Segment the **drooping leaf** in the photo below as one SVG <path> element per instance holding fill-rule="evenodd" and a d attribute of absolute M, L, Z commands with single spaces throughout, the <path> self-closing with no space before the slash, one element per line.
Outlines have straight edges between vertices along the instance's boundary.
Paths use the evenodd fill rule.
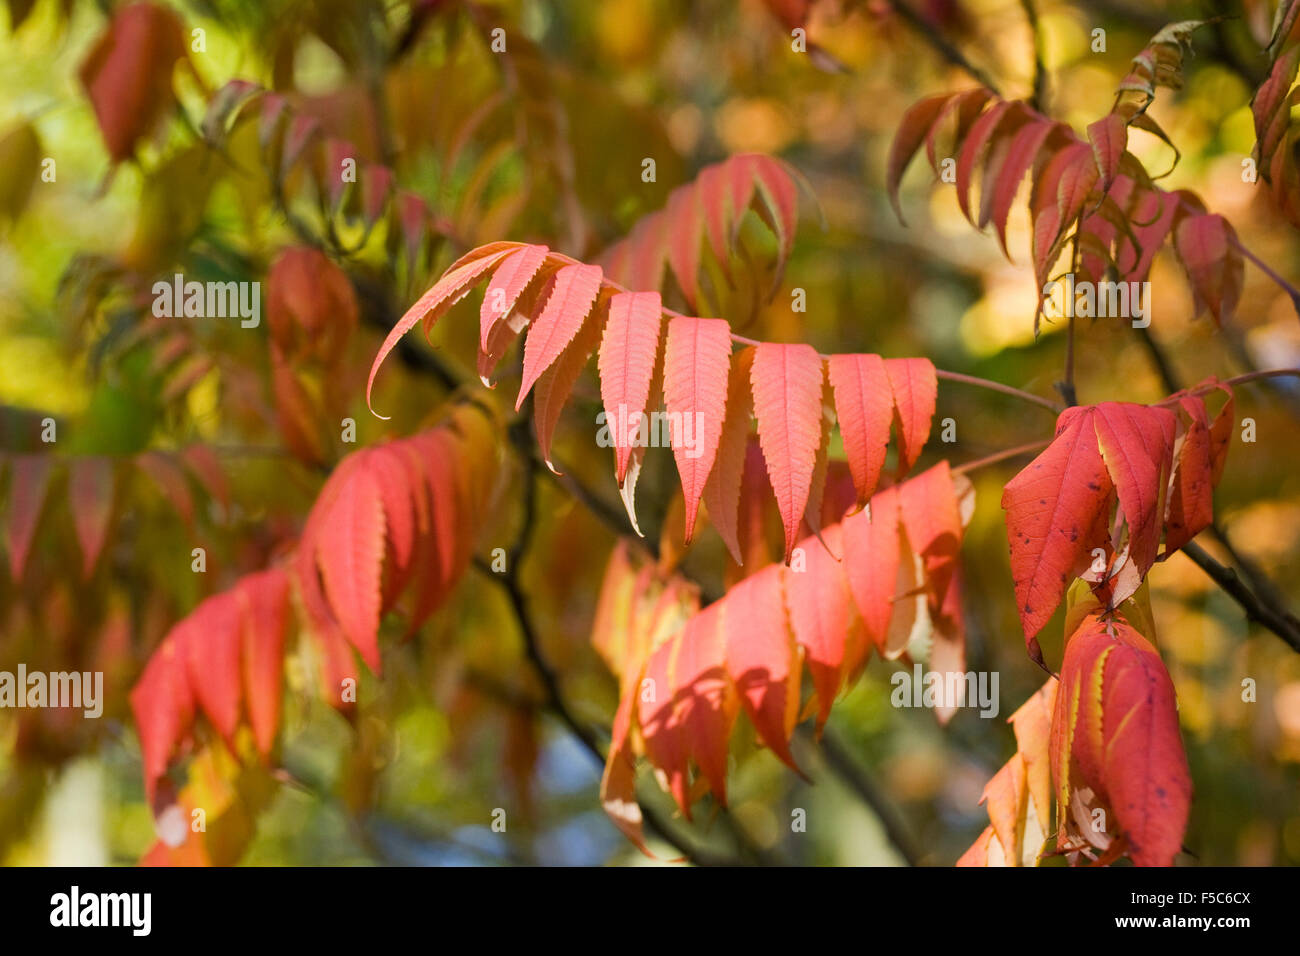
<path fill-rule="evenodd" d="M 831 355 L 828 361 L 829 378 L 833 391 L 839 428 L 860 506 L 866 503 L 876 489 L 885 460 L 894 406 L 892 389 L 884 361 L 878 355 L 861 354 L 857 355 Z"/>
<path fill-rule="evenodd" d="M 83 577 L 89 577 L 97 562 L 106 540 L 111 519 L 115 486 L 113 461 L 100 457 L 79 457 L 73 459 L 69 467 L 68 496 L 83 560 L 82 569 Z"/>
<path fill-rule="evenodd" d="M 750 373 L 760 443 L 785 530 L 785 558 L 788 563 L 807 503 L 818 449 L 821 443 L 821 414 L 824 371 L 821 358 L 811 346 L 763 343 L 757 346 Z"/>
<path fill-rule="evenodd" d="M 612 439 L 615 452 L 617 481 L 622 484 L 627 471 L 636 430 L 646 409 L 658 355 L 662 316 L 661 300 L 657 292 L 615 294 L 610 301 L 606 326 L 600 343 L 598 363 L 606 426 Z"/>
<path fill-rule="evenodd" d="M 81 65 L 79 76 L 93 107 L 111 159 L 116 162 L 130 158 L 137 141 L 149 133 L 175 101 L 172 85 L 174 65 L 186 55 L 181 22 L 171 10 L 146 2 L 137 2 L 120 7 Z"/>
<path fill-rule="evenodd" d="M 799 709 L 799 673 L 797 649 L 789 627 L 783 598 L 782 567 L 773 565 L 747 578 L 729 591 L 723 616 L 726 639 L 727 670 L 738 692 L 741 703 L 762 741 L 784 762 L 798 771 L 788 745 Z"/>
<path fill-rule="evenodd" d="M 584 321 L 596 303 L 600 290 L 602 273 L 600 267 L 581 264 L 562 266 L 556 273 L 554 284 L 540 312 L 530 326 L 525 345 L 522 381 L 516 403 L 516 411 L 520 408 L 528 392 L 545 371 L 555 362 L 578 333 Z"/>
<path fill-rule="evenodd" d="M 1078 789 L 1088 787 L 1103 807 L 1108 807 L 1115 821 L 1106 829 L 1123 837 L 1125 851 L 1137 865 L 1170 865 L 1181 847 L 1190 804 L 1191 784 L 1180 735 L 1173 685 L 1155 647 L 1122 618 L 1106 619 L 1089 615 L 1067 641 L 1053 723 L 1052 754 L 1058 793 L 1058 816 L 1069 819 L 1063 810 Z"/>
<path fill-rule="evenodd" d="M 46 455 L 24 455 L 10 458 L 10 485 L 5 534 L 11 576 L 15 582 L 21 581 L 33 538 L 42 514 L 52 472 L 52 459 Z"/>
<path fill-rule="evenodd" d="M 937 381 L 933 364 L 929 359 L 920 358 L 885 359 L 885 366 L 893 396 L 898 439 L 900 474 L 908 471 L 916 461 L 929 437 L 937 398 Z"/>
<path fill-rule="evenodd" d="M 1188 276 L 1195 299 L 1197 313 L 1208 310 L 1218 326 L 1233 316 L 1242 291 L 1244 267 L 1242 256 L 1236 244 L 1236 235 L 1231 225 L 1222 216 L 1209 213 L 1185 217 L 1174 230 L 1174 248 Z"/>
<path fill-rule="evenodd" d="M 688 543 L 693 532 L 697 508 L 715 460 L 724 420 L 731 349 L 730 328 L 725 320 L 676 316 L 669 322 L 664 355 L 664 398 L 670 422 L 674 423 L 673 452 L 682 484 L 685 507 L 685 533 Z"/>
<path fill-rule="evenodd" d="M 1036 636 L 1057 607 L 1073 577 L 1079 573 L 1081 560 L 1090 554 L 1092 546 L 1100 544 L 1089 537 L 1097 523 L 1096 516 L 1104 507 L 1114 489 L 1097 443 L 1095 428 L 1088 413 L 1073 408 L 1061 416 L 1054 442 L 1004 487 L 1002 502 L 1011 550 L 1011 568 L 1020 617 L 1030 653 L 1040 660 Z"/>

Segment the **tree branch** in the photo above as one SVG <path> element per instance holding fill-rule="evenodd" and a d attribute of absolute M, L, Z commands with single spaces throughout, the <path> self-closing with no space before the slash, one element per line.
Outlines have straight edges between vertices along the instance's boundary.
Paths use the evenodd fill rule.
<path fill-rule="evenodd" d="M 921 862 L 921 855 L 909 830 L 901 816 L 886 795 L 861 765 L 854 759 L 847 746 L 831 728 L 826 727 L 819 742 L 828 767 L 874 812 L 891 844 L 909 866 L 918 866 Z"/>
<path fill-rule="evenodd" d="M 1275 633 L 1294 650 L 1300 653 L 1300 620 L 1293 615 L 1264 601 L 1241 580 L 1234 569 L 1225 567 L 1192 540 L 1183 546 L 1182 551 L 1208 575 L 1214 582 L 1243 608 L 1248 619 Z"/>
<path fill-rule="evenodd" d="M 1032 0 L 1021 0 L 1021 5 L 1026 15 L 1031 33 L 1031 41 L 1034 51 L 1034 71 L 1032 91 L 1030 103 L 1035 111 L 1046 115 L 1047 82 L 1046 71 L 1042 53 L 1041 31 L 1037 13 Z"/>
<path fill-rule="evenodd" d="M 996 95 L 1001 96 L 998 87 L 989 75 L 983 70 L 971 63 L 959 49 L 939 33 L 935 26 L 901 0 L 886 0 L 887 4 L 894 13 L 909 26 L 947 61 L 965 71 L 981 85 L 992 91 Z"/>

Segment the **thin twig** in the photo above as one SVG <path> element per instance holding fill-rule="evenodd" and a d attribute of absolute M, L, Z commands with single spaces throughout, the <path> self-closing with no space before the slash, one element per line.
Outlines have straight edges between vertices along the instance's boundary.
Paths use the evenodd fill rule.
<path fill-rule="evenodd" d="M 1185 544 L 1181 550 L 1210 577 L 1216 584 L 1245 610 L 1248 619 L 1254 621 L 1277 635 L 1294 650 L 1300 653 L 1300 619 L 1265 602 L 1243 582 L 1234 570 L 1221 564 L 1193 541 Z"/>
<path fill-rule="evenodd" d="M 1042 49 L 1041 29 L 1036 10 L 1031 0 L 1021 0 L 1021 5 L 1025 13 L 1031 33 L 1031 41 L 1034 52 L 1034 71 L 1032 91 L 1030 102 L 1035 111 L 1044 114 L 1048 111 L 1046 102 L 1047 94 L 1047 78 Z"/>
<path fill-rule="evenodd" d="M 1230 558 L 1250 581 L 1253 590 L 1239 579 L 1235 570 L 1221 564 L 1194 542 L 1187 543 L 1181 550 L 1214 580 L 1223 590 L 1246 610 L 1247 616 L 1273 632 L 1292 647 L 1300 651 L 1300 622 L 1287 609 L 1280 593 L 1270 580 L 1251 562 L 1237 552 L 1224 529 L 1213 521 L 1209 530 L 1218 539 Z M 1141 340 L 1167 391 L 1177 394 L 1182 392 L 1180 379 L 1160 344 L 1147 328 L 1143 330 Z M 1238 384 L 1288 373 L 1300 375 L 1300 370 L 1267 370 L 1249 373 L 1229 380 L 1227 384 Z M 1194 389 L 1191 394 L 1213 390 L 1219 386 L 1210 385 Z"/>
<path fill-rule="evenodd" d="M 1000 462 L 1007 459 L 1037 452 L 1051 443 L 1051 439 L 1044 439 L 997 452 L 976 460 L 956 466 L 951 469 L 953 474 L 966 474 L 984 466 Z"/>
<path fill-rule="evenodd" d="M 1003 393 L 1046 408 L 1058 413 L 1063 410 L 1063 406 L 1053 400 L 1017 389 L 1012 386 L 970 375 L 936 368 L 935 373 L 937 378 L 971 385 Z M 732 341 L 742 345 L 757 346 L 764 344 L 758 340 L 732 332 L 730 336 Z M 602 283 L 620 292 L 630 291 L 626 287 L 606 276 L 602 279 Z M 570 264 L 581 264 L 580 260 L 554 251 L 551 255 Z M 672 317 L 684 317 L 684 314 L 663 306 L 661 310 L 665 315 Z M 824 360 L 830 358 L 826 353 L 817 353 Z"/>
<path fill-rule="evenodd" d="M 890 843 L 909 866 L 918 866 L 921 862 L 921 855 L 912 836 L 901 815 L 875 781 L 853 757 L 846 745 L 829 726 L 823 732 L 820 743 L 828 766 L 842 782 L 849 786 L 876 815 Z"/>
<path fill-rule="evenodd" d="M 981 85 L 990 90 L 996 95 L 1001 96 L 998 87 L 989 75 L 983 70 L 971 63 L 959 49 L 939 33 L 935 26 L 901 0 L 886 0 L 889 7 L 898 17 L 909 25 L 947 61 L 965 71 Z"/>

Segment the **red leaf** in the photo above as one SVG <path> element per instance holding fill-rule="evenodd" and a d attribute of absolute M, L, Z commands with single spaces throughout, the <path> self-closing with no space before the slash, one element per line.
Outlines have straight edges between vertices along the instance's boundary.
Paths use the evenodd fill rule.
<path fill-rule="evenodd" d="M 1197 313 L 1208 309 L 1218 326 L 1233 316 L 1241 294 L 1245 265 L 1236 243 L 1236 233 L 1224 217 L 1212 213 L 1185 217 L 1175 229 L 1174 247 L 1191 284 Z"/>
<path fill-rule="evenodd" d="M 1214 480 L 1209 422 L 1203 399 L 1199 397 L 1181 397 L 1180 404 L 1187 422 L 1175 464 L 1166 521 L 1165 550 L 1167 554 L 1179 549 L 1213 521 L 1213 494 Z"/>
<path fill-rule="evenodd" d="M 836 555 L 844 555 L 841 525 L 833 525 L 824 530 L 825 545 L 814 536 L 803 540 L 800 545 L 806 557 L 806 567 L 801 570 L 792 568 L 786 572 L 785 595 L 795 639 L 804 650 L 804 659 L 809 669 L 818 701 L 817 725 L 819 730 L 824 724 L 847 675 L 861 658 L 864 648 L 858 628 L 845 574 Z"/>
<path fill-rule="evenodd" d="M 931 598 L 931 612 L 936 615 L 945 602 L 949 585 L 956 570 L 963 529 L 958 503 L 958 495 L 948 464 L 944 461 L 898 486 L 901 520 L 910 545 L 923 562 Z"/>
<path fill-rule="evenodd" d="M 733 225 L 744 212 L 744 208 L 736 209 L 731 208 L 731 194 L 729 178 L 732 161 L 709 165 L 700 171 L 696 181 L 697 200 L 703 212 L 704 222 L 711 249 L 728 282 L 733 281 L 730 263 L 730 244 Z"/>
<path fill-rule="evenodd" d="M 1057 124 L 1045 120 L 1031 122 L 1020 128 L 1006 143 L 1005 149 L 1000 152 L 995 163 L 992 157 L 987 166 L 981 198 L 981 212 L 979 222 L 981 228 L 990 221 L 994 224 L 1003 253 L 1010 258 L 1006 242 L 1007 222 L 1012 204 L 1026 173 L 1033 165 L 1039 151 Z"/>
<path fill-rule="evenodd" d="M 70 467 L 68 493 L 78 540 L 83 558 L 83 577 L 89 577 L 104 546 L 112 513 L 114 490 L 114 473 L 112 460 L 96 457 L 73 458 Z"/>
<path fill-rule="evenodd" d="M 787 564 L 798 535 L 799 525 L 807 504 L 821 433 L 823 370 L 821 358 L 811 346 L 762 343 L 757 346 L 750 374 L 760 443 L 785 530 L 785 557 Z"/>
<path fill-rule="evenodd" d="M 773 279 L 771 294 L 775 295 L 780 286 L 785 266 L 792 252 L 797 224 L 797 195 L 796 186 L 782 163 L 772 157 L 759 154 L 750 154 L 744 158 L 754 175 L 756 187 L 764 198 L 771 213 L 766 217 L 777 238 L 779 251 L 776 272 Z"/>
<path fill-rule="evenodd" d="M 710 786 L 720 805 L 726 806 L 726 779 L 729 739 L 738 709 L 736 694 L 725 669 L 726 638 L 721 623 L 720 605 L 715 603 L 692 616 L 673 640 L 676 650 L 673 666 L 673 685 L 674 725 L 681 730 L 686 748 Z M 689 809 L 689 800 L 682 809 Z"/>
<path fill-rule="evenodd" d="M 376 479 L 368 469 L 359 465 L 347 473 L 348 482 L 338 493 L 313 542 L 326 595 L 345 635 L 373 671 L 381 670 L 377 636 L 380 613 L 380 588 L 381 566 L 384 553 L 385 523 L 383 507 Z"/>
<path fill-rule="evenodd" d="M 705 484 L 703 498 L 713 525 L 726 545 L 733 560 L 739 565 L 743 563 L 738 514 L 752 415 L 752 397 L 750 389 L 750 370 L 754 354 L 754 347 L 746 347 L 733 354 L 728 385 L 725 418 L 714 465 Z"/>
<path fill-rule="evenodd" d="M 788 626 L 782 593 L 782 567 L 770 566 L 738 584 L 728 592 L 723 613 L 726 642 L 727 669 L 739 694 L 741 703 L 763 742 L 784 762 L 799 772 L 787 745 L 797 717 L 799 702 L 799 672 L 797 650 Z"/>
<path fill-rule="evenodd" d="M 1002 499 L 1011 551 L 1012 576 L 1027 645 L 1038 660 L 1036 635 L 1053 613 L 1094 542 L 1089 538 L 1099 511 L 1105 508 L 1113 487 L 1100 452 L 1089 409 L 1071 409 L 1061 416 L 1055 441 L 1005 486 Z"/>
<path fill-rule="evenodd" d="M 915 463 L 928 439 L 937 399 L 937 380 L 933 363 L 924 358 L 906 358 L 902 359 L 888 359 L 884 362 L 893 396 L 898 427 L 899 471 L 904 474 Z"/>
<path fill-rule="evenodd" d="M 426 332 L 437 319 L 468 293 L 484 274 L 498 264 L 506 255 L 520 247 L 518 243 L 495 243 L 475 250 L 450 268 L 403 316 L 389 333 L 373 361 L 367 383 L 367 403 L 372 412 L 371 394 L 375 377 L 384 360 L 404 335 L 422 319 L 426 320 Z"/>
<path fill-rule="evenodd" d="M 241 694 L 240 652 L 241 648 L 241 605 L 234 591 L 226 591 L 205 600 L 188 616 L 180 622 L 172 633 L 186 656 L 188 680 L 198 703 L 213 726 L 234 752 L 234 735 L 239 722 Z"/>
<path fill-rule="evenodd" d="M 249 721 L 259 753 L 265 758 L 271 751 L 279 721 L 283 666 L 289 607 L 289 583 L 287 574 L 282 569 L 274 568 L 241 578 L 238 592 L 243 603 L 242 653 L 244 690 Z"/>
<path fill-rule="evenodd" d="M 598 365 L 606 424 L 615 449 L 617 482 L 622 485 L 626 474 L 637 427 L 646 409 L 658 354 L 662 314 L 661 298 L 657 292 L 619 293 L 610 300 L 608 317 L 599 349 Z"/>
<path fill-rule="evenodd" d="M 859 506 L 864 505 L 875 491 L 885 460 L 894 405 L 894 399 L 886 367 L 880 356 L 871 354 L 831 355 L 828 361 L 829 378 L 832 386 L 839 427 Z"/>
<path fill-rule="evenodd" d="M 953 98 L 953 94 L 941 94 L 923 99 L 908 109 L 902 119 L 891 145 L 886 167 L 886 190 L 900 223 L 906 224 L 899 199 L 899 190 L 903 174 L 917 150 Z"/>
<path fill-rule="evenodd" d="M 175 101 L 172 85 L 172 75 L 175 63 L 186 55 L 181 22 L 171 10 L 148 3 L 134 3 L 119 9 L 80 67 L 79 76 L 93 107 L 110 156 L 115 163 L 130 158 L 137 140 L 149 133 Z"/>
<path fill-rule="evenodd" d="M 901 556 L 899 533 L 899 496 L 896 486 L 878 492 L 871 500 L 869 507 L 846 517 L 843 522 L 844 557 L 843 566 L 854 599 L 868 636 L 884 654 L 891 619 Z"/>
<path fill-rule="evenodd" d="M 143 771 L 147 802 L 153 806 L 157 780 L 165 774 L 176 746 L 188 732 L 194 716 L 194 701 L 187 674 L 185 651 L 170 634 L 152 655 L 140 678 L 129 695 L 141 746 Z"/>
<path fill-rule="evenodd" d="M 1172 465 L 1171 458 L 1175 427 L 1175 417 L 1168 409 L 1125 403 L 1105 402 L 1094 407 L 1093 418 L 1099 448 L 1116 491 L 1129 529 L 1129 551 L 1139 577 L 1143 577 L 1153 564 L 1158 553 L 1165 488 Z M 1112 599 L 1117 604 L 1132 594 L 1116 593 Z"/>
<path fill-rule="evenodd" d="M 1121 159 L 1125 151 L 1127 143 L 1127 125 L 1123 116 L 1118 113 L 1113 112 L 1088 126 L 1087 132 L 1100 177 L 1100 185 L 1103 192 L 1108 191 L 1118 173 Z"/>
<path fill-rule="evenodd" d="M 673 719 L 676 684 L 672 666 L 679 646 L 678 641 L 670 640 L 662 643 L 651 653 L 645 667 L 638 717 L 647 756 L 666 778 L 666 788 L 689 819 L 688 741 L 682 727 Z"/>
<path fill-rule="evenodd" d="M 1182 844 L 1191 796 L 1191 782 L 1181 740 L 1173 685 L 1156 649 L 1125 621 L 1088 617 L 1067 642 L 1053 724 L 1052 750 L 1060 798 L 1066 800 L 1081 786 L 1089 787 L 1113 811 L 1116 828 L 1126 839 L 1126 851 L 1137 866 L 1171 865 Z"/>
<path fill-rule="evenodd" d="M 678 423 L 673 430 L 673 453 L 682 482 L 685 510 L 685 535 L 688 543 L 694 529 L 697 508 L 716 455 L 724 418 L 731 348 L 730 329 L 726 320 L 686 317 L 676 317 L 669 322 L 664 355 L 664 391 L 666 408 L 672 422 Z"/>
<path fill-rule="evenodd" d="M 600 289 L 602 272 L 599 266 L 576 264 L 562 267 L 556 272 L 554 285 L 539 314 L 531 324 L 525 344 L 522 380 L 515 407 L 518 411 L 527 394 L 545 370 L 551 366 L 577 334 L 587 316 L 596 302 Z"/>
<path fill-rule="evenodd" d="M 480 350 L 487 352 L 490 333 L 495 325 L 508 317 L 524 290 L 538 273 L 546 260 L 548 249 L 542 245 L 527 245 L 504 257 L 488 284 L 480 310 Z"/>
<path fill-rule="evenodd" d="M 609 296 L 606 291 L 588 314 L 572 342 L 552 365 L 539 377 L 534 395 L 534 425 L 544 460 L 552 473 L 557 471 L 552 462 L 551 443 L 556 424 L 574 386 L 592 354 L 600 343 L 609 307 Z"/>
<path fill-rule="evenodd" d="M 21 581 L 32 541 L 44 507 L 52 468 L 52 459 L 47 455 L 22 455 L 11 458 L 11 474 L 6 529 L 6 539 L 11 575 L 15 583 Z"/>
<path fill-rule="evenodd" d="M 665 211 L 667 236 L 667 257 L 678 284 L 691 308 L 695 309 L 698 296 L 698 274 L 700 266 L 700 248 L 703 231 L 703 216 L 693 183 L 676 187 L 670 195 Z"/>
<path fill-rule="evenodd" d="M 961 210 L 968 220 L 974 224 L 970 210 L 970 187 L 975 168 L 985 149 L 1001 130 L 1004 120 L 1010 119 L 1017 125 L 1025 119 L 1025 106 L 1007 101 L 998 101 L 973 123 L 957 157 L 955 185 Z"/>

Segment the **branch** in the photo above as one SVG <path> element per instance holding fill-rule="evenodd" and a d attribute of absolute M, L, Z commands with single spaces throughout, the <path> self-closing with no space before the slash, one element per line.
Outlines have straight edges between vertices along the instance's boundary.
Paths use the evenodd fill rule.
<path fill-rule="evenodd" d="M 947 61 L 965 71 L 981 85 L 992 91 L 996 95 L 1001 96 L 998 87 L 987 73 L 970 62 L 960 50 L 940 34 L 933 24 L 900 0 L 886 0 L 887 4 L 894 13 L 906 23 Z"/>
<path fill-rule="evenodd" d="M 527 601 L 518 579 L 519 564 L 526 551 L 535 521 L 535 477 L 539 467 L 532 453 L 531 436 L 527 434 L 526 419 L 519 419 L 510 430 L 510 437 L 524 466 L 524 516 L 520 533 L 508 553 L 506 572 L 498 574 L 486 568 L 488 574 L 502 584 L 520 629 L 526 655 L 543 686 L 546 708 L 559 718 L 602 768 L 605 762 L 605 752 L 594 729 L 582 723 L 565 700 L 558 675 L 541 652 L 540 641 L 528 612 Z M 642 815 L 648 826 L 673 846 L 686 858 L 697 865 L 740 865 L 747 860 L 722 855 L 694 844 L 670 825 L 656 809 L 638 800 Z M 781 863 L 752 843 L 733 818 L 726 815 L 727 827 L 748 857 L 766 863 Z"/>
<path fill-rule="evenodd" d="M 951 469 L 954 474 L 965 474 L 984 466 L 1000 462 L 1007 459 L 1034 453 L 1044 448 L 1051 443 L 1052 438 L 1029 443 L 1000 451 L 976 460 L 959 465 Z"/>
<path fill-rule="evenodd" d="M 1040 24 L 1032 0 L 1021 0 L 1021 5 L 1026 15 L 1031 32 L 1031 40 L 1034 51 L 1034 72 L 1032 92 L 1030 103 L 1035 111 L 1046 114 L 1047 78 L 1042 52 Z"/>
<path fill-rule="evenodd" d="M 830 769 L 871 808 L 877 817 L 889 841 L 909 866 L 918 866 L 921 862 L 921 856 L 911 835 L 900 814 L 868 773 L 854 759 L 846 745 L 832 729 L 826 728 L 820 740 L 822 752 Z"/>
<path fill-rule="evenodd" d="M 1184 545 L 1182 551 L 1208 575 L 1212 580 L 1244 609 L 1248 619 L 1273 632 L 1293 649 L 1300 653 L 1300 620 L 1290 613 L 1266 603 L 1240 579 L 1235 570 L 1222 565 L 1193 541 Z"/>
<path fill-rule="evenodd" d="M 1051 410 L 1057 414 L 1065 409 L 1060 403 L 998 382 L 966 374 L 936 368 L 935 373 L 937 378 L 971 385 L 1006 394 Z M 729 338 L 734 342 L 744 345 L 757 346 L 764 344 L 758 340 L 732 332 Z M 607 277 L 602 278 L 602 283 L 620 292 L 628 292 L 629 288 Z M 552 253 L 555 257 L 572 264 L 583 264 L 580 260 L 563 254 Z M 665 307 L 661 307 L 662 314 L 674 317 L 683 317 L 684 313 Z M 821 352 L 817 354 L 824 360 L 831 356 Z"/>
<path fill-rule="evenodd" d="M 1255 621 L 1273 632 L 1294 649 L 1300 652 L 1300 621 L 1286 609 L 1283 598 L 1271 581 L 1252 563 L 1238 553 L 1224 530 L 1215 522 L 1210 525 L 1211 532 L 1220 542 L 1231 559 L 1251 581 L 1254 591 L 1241 580 L 1234 569 L 1222 565 L 1194 542 L 1186 543 L 1181 550 L 1246 611 L 1248 619 Z M 1140 338 L 1166 389 L 1174 393 L 1182 392 L 1179 377 L 1159 343 L 1147 327 Z M 1288 375 L 1300 375 L 1300 369 L 1278 369 L 1252 372 L 1227 380 L 1227 386 Z M 1190 394 L 1210 392 L 1218 385 L 1196 387 Z"/>

